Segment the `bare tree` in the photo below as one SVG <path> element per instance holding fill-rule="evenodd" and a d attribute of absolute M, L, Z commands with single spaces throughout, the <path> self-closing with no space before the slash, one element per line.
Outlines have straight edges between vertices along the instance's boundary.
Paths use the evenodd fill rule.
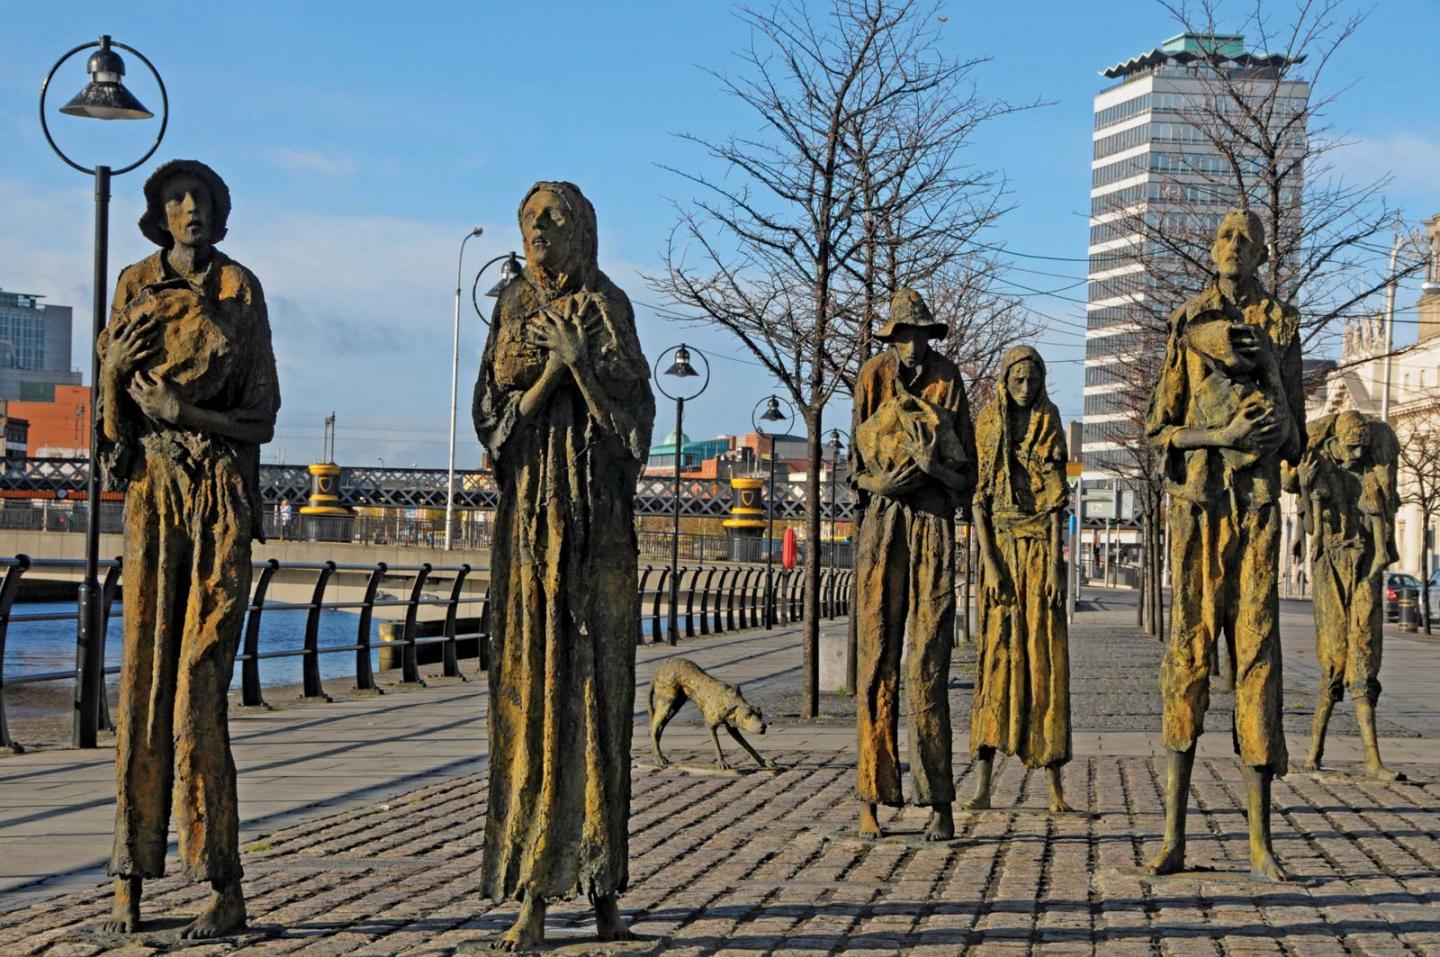
<path fill-rule="evenodd" d="M 715 324 L 733 334 L 790 396 L 807 427 L 806 536 L 813 543 L 820 540 L 821 417 L 834 393 L 847 388 L 869 347 L 869 334 L 879 303 L 901 282 L 954 282 L 953 302 L 970 306 L 989 289 L 954 268 L 964 243 L 1001 211 L 991 179 L 962 170 L 959 151 L 975 125 L 1007 110 L 965 92 L 974 61 L 954 61 L 936 53 L 933 7 L 913 0 L 832 0 L 823 23 L 818 23 L 799 0 L 788 1 L 771 12 L 743 9 L 740 15 L 752 30 L 752 45 L 740 54 L 741 75 L 715 74 L 723 89 L 753 111 L 760 130 L 716 139 L 685 135 L 723 167 L 723 174 L 677 172 L 697 188 L 701 197 L 678 207 L 679 219 L 665 250 L 666 271 L 648 281 L 667 300 L 670 318 Z M 806 564 L 803 714 L 818 715 L 819 548 L 810 548 Z"/>
<path fill-rule="evenodd" d="M 1431 542 L 1430 530 L 1436 517 L 1440 515 L 1440 400 L 1433 399 L 1418 410 L 1407 415 L 1396 425 L 1400 438 L 1399 475 L 1400 503 L 1413 505 L 1419 510 L 1422 535 L 1421 615 L 1426 634 L 1431 634 L 1429 575 L 1431 564 Z"/>
<path fill-rule="evenodd" d="M 1150 398 L 1164 357 L 1165 332 L 1153 326 L 1143 326 L 1128 338 L 1126 348 L 1118 354 L 1118 388 L 1103 395 L 1104 413 L 1114 417 L 1103 426 L 1103 441 L 1114 443 L 1122 454 L 1098 460 L 1098 470 L 1112 476 L 1118 489 L 1122 483 L 1132 491 L 1139 514 L 1141 534 L 1141 552 L 1139 568 L 1137 623 L 1149 634 L 1158 638 L 1164 634 L 1162 589 L 1163 539 L 1164 466 L 1160 454 L 1147 435 L 1146 421 Z"/>

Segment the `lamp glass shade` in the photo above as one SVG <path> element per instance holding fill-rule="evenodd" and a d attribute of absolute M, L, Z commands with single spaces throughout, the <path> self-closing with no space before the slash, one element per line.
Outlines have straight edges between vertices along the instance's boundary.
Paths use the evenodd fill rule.
<path fill-rule="evenodd" d="M 694 368 L 690 360 L 690 354 L 686 346 L 682 345 L 676 349 L 674 361 L 664 374 L 679 377 L 698 377 L 699 373 Z"/>
<path fill-rule="evenodd" d="M 764 421 L 774 422 L 785 420 L 786 416 L 782 413 L 779 407 L 779 401 L 775 396 L 771 396 L 767 401 L 767 405 L 765 411 L 761 414 L 759 418 Z"/>
<path fill-rule="evenodd" d="M 152 118 L 154 114 L 149 110 L 119 82 L 91 82 L 59 110 L 62 113 L 73 116 L 111 120 L 139 120 Z"/>
<path fill-rule="evenodd" d="M 487 297 L 496 298 L 511 284 L 522 275 L 522 269 L 516 256 L 513 252 L 501 264 L 499 281 L 485 293 Z"/>
<path fill-rule="evenodd" d="M 66 115 L 109 120 L 137 120 L 150 119 L 154 115 L 121 82 L 125 72 L 123 60 L 110 46 L 108 37 L 102 37 L 101 48 L 89 57 L 87 68 L 91 79 L 87 85 L 59 110 Z"/>

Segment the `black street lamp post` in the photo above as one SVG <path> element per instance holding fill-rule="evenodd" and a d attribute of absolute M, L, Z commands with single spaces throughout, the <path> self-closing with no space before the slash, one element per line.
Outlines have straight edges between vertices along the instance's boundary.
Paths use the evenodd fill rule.
<path fill-rule="evenodd" d="M 833 579 L 836 566 L 838 503 L 836 483 L 841 460 L 841 454 L 846 449 L 841 437 L 849 438 L 849 434 L 842 429 L 832 428 L 826 435 L 828 447 L 831 453 L 830 486 L 830 525 L 829 548 L 829 568 Z"/>
<path fill-rule="evenodd" d="M 770 436 L 770 473 L 767 494 L 767 519 L 765 545 L 766 574 L 764 619 L 766 630 L 773 628 L 775 621 L 775 612 L 773 570 L 773 523 L 775 507 L 776 477 L 776 433 L 767 433 L 761 422 L 785 422 L 787 431 L 794 415 L 793 407 L 776 395 L 772 394 L 758 403 L 752 411 L 752 424 L 758 434 Z M 782 401 L 789 410 L 788 414 L 781 411 Z M 759 411 L 763 404 L 764 412 Z"/>
<path fill-rule="evenodd" d="M 662 353 L 655 364 L 655 381 L 660 393 L 676 401 L 673 525 L 668 603 L 668 644 L 676 645 L 678 637 L 678 579 L 679 571 L 678 556 L 680 535 L 684 404 L 704 393 L 710 379 L 710 369 L 707 357 L 698 349 L 692 350 L 683 343 Z M 673 361 L 663 374 L 681 379 L 701 377 L 691 363 L 692 353 L 700 358 L 704 366 L 703 380 L 695 391 L 689 394 L 672 394 L 664 388 L 659 369 L 666 356 L 673 355 Z"/>
<path fill-rule="evenodd" d="M 100 481 L 98 459 L 99 423 L 96 415 L 100 358 L 96 345 L 105 323 L 108 259 L 108 211 L 111 178 L 134 170 L 148 160 L 159 146 L 168 125 L 168 95 L 158 71 L 140 51 L 103 35 L 97 40 L 74 47 L 55 62 L 42 84 L 38 109 L 43 133 L 55 154 L 73 169 L 94 177 L 95 215 L 89 454 L 87 473 L 87 519 L 85 565 L 77 602 L 77 646 L 73 742 L 76 747 L 93 748 L 97 743 L 104 664 L 99 655 L 102 618 L 98 572 L 100 529 Z M 138 57 L 156 79 L 162 98 L 162 117 L 155 140 L 141 158 L 116 170 L 107 165 L 83 166 L 64 153 L 50 133 L 46 112 L 46 99 L 49 86 L 59 68 L 76 53 L 98 47 L 86 62 L 91 81 L 59 111 L 65 115 L 106 120 L 142 120 L 154 117 L 123 84 L 124 62 L 115 49 L 123 49 Z"/>
<path fill-rule="evenodd" d="M 457 282 L 454 317 L 452 361 L 452 380 L 448 456 L 444 550 L 451 550 L 453 541 L 455 484 L 456 427 L 458 384 L 461 284 L 461 273 L 465 243 L 471 238 L 481 235 L 484 229 L 476 226 L 462 240 L 457 267 Z M 478 303 L 478 283 L 485 270 L 495 263 L 503 261 L 500 282 L 485 294 L 495 298 L 520 275 L 519 257 L 513 251 L 492 258 L 480 267 L 472 284 L 472 303 L 482 322 L 489 323 Z"/>

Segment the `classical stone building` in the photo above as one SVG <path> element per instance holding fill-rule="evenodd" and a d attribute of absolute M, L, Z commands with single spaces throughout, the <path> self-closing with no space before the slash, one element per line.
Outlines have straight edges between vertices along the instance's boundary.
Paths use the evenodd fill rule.
<path fill-rule="evenodd" d="M 1440 432 L 1440 214 L 1424 222 L 1430 250 L 1418 298 L 1412 303 L 1396 302 L 1396 329 L 1417 328 L 1416 342 L 1387 353 L 1387 342 L 1407 338 L 1403 331 L 1387 336 L 1384 314 L 1353 322 L 1345 331 L 1341 358 L 1311 392 L 1307 405 L 1308 418 L 1353 409 L 1376 418 L 1388 417 L 1402 443 L 1417 430 Z M 1434 570 L 1440 550 L 1440 520 L 1431 529 L 1431 569 L 1424 568 L 1423 545 L 1426 531 L 1419 508 L 1413 504 L 1403 504 L 1397 517 L 1396 532 L 1400 555 L 1396 570 L 1417 574 Z M 1398 474 L 1402 501 L 1414 479 L 1403 460 Z"/>

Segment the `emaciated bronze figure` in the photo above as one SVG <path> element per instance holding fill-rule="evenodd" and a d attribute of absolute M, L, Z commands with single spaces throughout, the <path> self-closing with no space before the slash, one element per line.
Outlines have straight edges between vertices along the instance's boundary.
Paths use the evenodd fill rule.
<path fill-rule="evenodd" d="M 979 414 L 976 426 L 979 473 L 974 502 L 974 521 L 981 557 L 981 585 L 978 598 L 980 635 L 970 736 L 977 769 L 976 791 L 966 809 L 988 809 L 995 752 L 1018 755 L 1027 767 L 1048 771 L 1050 810 L 1057 812 L 1072 810 L 1064 798 L 1061 768 L 1071 759 L 1068 629 L 1064 608 L 1065 593 L 1064 524 L 1069 495 L 1066 474 L 1068 455 L 1060 415 L 1045 390 L 1045 365 L 1039 353 L 1029 346 L 1016 346 L 1002 358 L 995 400 Z"/>
<path fill-rule="evenodd" d="M 1174 597 L 1167 651 L 1162 665 L 1163 741 L 1169 752 L 1164 847 L 1149 865 L 1157 875 L 1180 871 L 1185 865 L 1185 818 L 1196 745 L 1209 702 L 1209 682 L 1216 641 L 1226 640 L 1236 671 L 1233 739 L 1246 779 L 1252 874 L 1259 879 L 1282 880 L 1287 876 L 1273 855 L 1270 832 L 1271 781 L 1287 771 L 1288 758 L 1282 726 L 1281 648 L 1278 628 L 1279 504 L 1281 462 L 1298 463 L 1305 435 L 1297 311 L 1265 292 L 1255 273 L 1267 257 L 1263 225 L 1256 214 L 1238 209 L 1222 219 L 1211 251 L 1219 281 L 1172 313 L 1164 363 L 1148 409 L 1147 431 L 1161 453 L 1170 501 L 1167 518 Z"/>
<path fill-rule="evenodd" d="M 1398 505 L 1396 468 L 1399 450 L 1394 432 L 1383 422 L 1368 419 L 1359 412 L 1347 411 L 1311 422 L 1307 452 L 1298 469 L 1298 492 L 1301 498 L 1305 531 L 1310 542 L 1319 680 L 1311 748 L 1306 765 L 1309 770 L 1321 769 L 1327 725 L 1333 708 L 1348 687 L 1353 699 L 1365 753 L 1365 774 L 1385 781 L 1399 777 L 1382 763 L 1379 753 L 1374 710 L 1381 688 L 1378 678 L 1382 651 L 1383 602 L 1381 597 L 1384 569 L 1398 557 L 1394 536 L 1395 515 Z"/>
<path fill-rule="evenodd" d="M 892 298 L 889 320 L 875 335 L 891 348 L 867 361 L 859 372 L 854 393 L 854 476 L 863 509 L 857 543 L 857 690 L 859 831 L 863 837 L 880 837 L 876 805 L 903 805 L 898 747 L 899 695 L 902 647 L 909 642 L 905 677 L 914 803 L 931 808 L 925 839 L 952 839 L 954 789 L 948 683 L 954 631 L 954 517 L 957 506 L 968 502 L 975 483 L 974 435 L 962 379 L 953 361 L 929 348 L 928 340 L 946 333 L 917 292 L 903 289 Z"/>
<path fill-rule="evenodd" d="M 227 695 L 250 589 L 252 538 L 262 539 L 262 509 L 258 482 L 259 446 L 272 438 L 280 398 L 264 295 L 254 274 L 213 247 L 224 237 L 231 204 L 227 186 L 208 165 L 174 160 L 159 167 L 146 183 L 141 231 L 162 249 L 121 272 L 108 327 L 97 344 L 102 356 L 99 412 L 107 480 L 128 479 L 124 518 L 124 642 L 117 735 L 117 805 L 114 847 L 108 870 L 116 878 L 114 910 L 104 929 L 130 933 L 139 928 L 142 880 L 162 876 L 172 800 L 177 821 L 180 860 L 188 879 L 209 881 L 214 891 L 205 911 L 181 932 L 187 939 L 223 936 L 244 926 L 247 914 L 241 887 L 236 777 L 227 728 Z"/>
<path fill-rule="evenodd" d="M 479 440 L 491 451 L 500 492 L 491 562 L 493 633 L 490 666 L 490 780 L 483 860 L 485 894 L 493 900 L 520 900 L 521 914 L 501 942 L 502 949 L 524 949 L 542 942 L 547 902 L 584 894 L 593 901 L 602 939 L 627 939 L 616 896 L 627 887 L 630 749 L 635 691 L 637 546 L 632 497 L 650 444 L 654 402 L 629 300 L 598 267 L 596 215 L 589 201 L 570 183 L 541 182 L 527 193 L 518 213 L 527 262 L 522 279 L 505 288 L 497 303 L 475 393 L 474 420 Z"/>

